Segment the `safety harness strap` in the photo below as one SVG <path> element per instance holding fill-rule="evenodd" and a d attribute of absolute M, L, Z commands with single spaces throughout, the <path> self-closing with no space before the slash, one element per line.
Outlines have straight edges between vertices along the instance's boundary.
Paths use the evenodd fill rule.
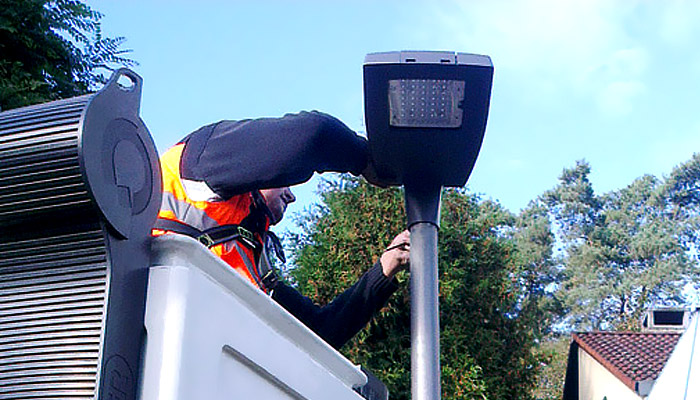
<path fill-rule="evenodd" d="M 163 230 L 186 235 L 194 238 L 204 245 L 209 248 L 228 241 L 236 240 L 240 240 L 253 249 L 258 249 L 261 245 L 255 238 L 252 232 L 240 225 L 233 224 L 223 225 L 204 230 L 201 230 L 179 221 L 162 218 L 158 218 L 154 226 L 155 229 Z"/>
<path fill-rule="evenodd" d="M 252 232 L 241 226 L 232 224 L 219 226 L 202 231 L 179 221 L 162 218 L 158 218 L 153 228 L 190 236 L 209 248 L 225 242 L 232 241 L 245 266 L 257 285 L 270 293 L 278 283 L 277 275 L 268 257 L 269 245 L 272 249 L 283 262 L 286 260 L 278 237 L 268 230 L 265 235 L 266 240 L 261 243 L 256 240 Z M 262 248 L 259 259 L 258 269 L 239 243 L 242 242 L 255 250 Z"/>
<path fill-rule="evenodd" d="M 257 271 L 253 262 L 247 255 L 236 240 L 234 243 L 236 249 L 248 271 L 257 284 L 259 288 L 265 288 L 260 279 L 260 277 L 263 275 Z"/>

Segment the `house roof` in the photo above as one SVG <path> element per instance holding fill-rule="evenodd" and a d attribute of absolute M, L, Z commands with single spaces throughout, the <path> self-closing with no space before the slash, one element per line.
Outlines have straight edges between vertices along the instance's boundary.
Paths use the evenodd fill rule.
<path fill-rule="evenodd" d="M 653 332 L 589 332 L 573 334 L 573 339 L 575 343 L 603 365 L 621 381 L 635 391 L 635 383 L 651 379 L 656 379 L 666 363 L 681 336 L 680 332 L 665 333 Z"/>

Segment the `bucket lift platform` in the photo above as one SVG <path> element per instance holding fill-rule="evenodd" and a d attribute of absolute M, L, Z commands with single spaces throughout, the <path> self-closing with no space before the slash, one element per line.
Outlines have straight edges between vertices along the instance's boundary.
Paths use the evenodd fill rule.
<path fill-rule="evenodd" d="M 154 258 L 150 269 L 145 323 L 148 345 L 145 352 L 143 398 L 148 399 L 279 399 L 362 399 L 353 389 L 362 387 L 368 382 L 365 374 L 266 295 L 241 277 L 227 265 L 193 239 L 180 235 L 164 235 L 154 239 L 152 251 Z"/>
<path fill-rule="evenodd" d="M 349 361 L 192 238 L 169 234 L 155 239 L 149 236 L 161 202 L 160 172 L 156 148 L 139 114 L 141 77 L 123 68 L 97 93 L 0 113 L 0 399 L 198 400 L 203 399 L 388 399 L 385 385 Z"/>

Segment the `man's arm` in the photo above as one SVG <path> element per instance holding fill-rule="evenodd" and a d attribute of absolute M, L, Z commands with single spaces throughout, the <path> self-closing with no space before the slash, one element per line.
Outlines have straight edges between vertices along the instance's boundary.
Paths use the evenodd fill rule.
<path fill-rule="evenodd" d="M 350 172 L 358 176 L 367 167 L 368 161 L 367 141 L 334 117 L 318 112 L 304 112 L 297 114 L 289 114 L 279 118 L 267 118 L 239 121 L 224 121 L 202 128 L 185 139 L 188 143 L 183 158 L 181 173 L 184 178 L 204 182 L 217 194 L 224 199 L 253 190 L 288 186 L 307 181 L 316 172 Z"/>
<path fill-rule="evenodd" d="M 375 312 L 379 311 L 398 287 L 394 277 L 396 273 L 407 266 L 410 258 L 410 231 L 404 231 L 395 237 L 374 266 L 369 270 L 352 286 L 339 295 L 330 303 L 324 307 L 320 307 L 294 289 L 280 283 L 273 291 L 273 299 L 334 347 L 338 349 L 349 340 L 367 324 Z"/>
<path fill-rule="evenodd" d="M 395 280 L 391 280 L 382 273 L 382 265 L 378 262 L 369 270 L 352 286 L 339 295 L 328 305 L 321 307 L 316 305 L 308 298 L 302 295 L 294 289 L 281 283 L 274 289 L 272 298 L 337 350 L 341 347 L 367 324 L 375 312 L 382 308 L 389 298 L 396 290 L 398 286 Z"/>

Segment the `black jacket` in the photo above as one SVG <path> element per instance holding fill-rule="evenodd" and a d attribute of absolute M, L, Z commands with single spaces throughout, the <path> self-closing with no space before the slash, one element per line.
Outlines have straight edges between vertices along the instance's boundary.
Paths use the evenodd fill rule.
<path fill-rule="evenodd" d="M 373 267 L 366 272 L 356 283 L 339 295 L 328 305 L 321 307 L 317 306 L 308 298 L 303 296 L 293 288 L 280 283 L 273 291 L 272 298 L 337 350 L 341 347 L 366 325 L 374 314 L 385 305 L 388 299 L 396 290 L 398 286 L 395 280 L 390 280 L 384 275 L 380 264 L 376 263 Z"/>
<path fill-rule="evenodd" d="M 314 172 L 349 172 L 359 176 L 368 163 L 368 142 L 334 117 L 318 112 L 302 112 L 298 114 L 288 114 L 280 118 L 267 118 L 237 121 L 222 121 L 199 129 L 182 140 L 186 144 L 181 163 L 181 178 L 195 181 L 204 181 L 213 192 L 224 199 L 255 190 L 290 186 L 310 180 Z"/>
<path fill-rule="evenodd" d="M 238 121 L 222 121 L 199 129 L 182 140 L 186 144 L 180 164 L 181 178 L 205 183 L 217 195 L 223 199 L 260 189 L 289 186 L 307 181 L 316 172 L 349 172 L 359 176 L 368 163 L 368 142 L 334 117 L 318 112 L 302 112 L 298 114 L 288 114 L 280 118 L 267 118 Z M 326 306 L 320 307 L 291 287 L 280 283 L 273 291 L 273 299 L 334 347 L 339 348 L 365 326 L 375 312 L 383 306 L 397 287 L 396 282 L 388 279 L 383 275 L 380 264 L 376 264 L 353 285 Z"/>

